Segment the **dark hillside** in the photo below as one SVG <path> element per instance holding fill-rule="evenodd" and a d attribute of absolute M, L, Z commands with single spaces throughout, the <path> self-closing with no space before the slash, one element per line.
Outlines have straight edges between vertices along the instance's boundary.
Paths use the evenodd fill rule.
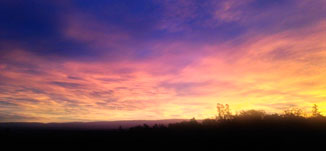
<path fill-rule="evenodd" d="M 264 148 L 275 149 L 288 148 L 315 147 L 323 145 L 326 137 L 326 118 L 320 116 L 307 118 L 294 115 L 271 115 L 257 116 L 261 112 L 249 111 L 256 114 L 243 114 L 234 116 L 228 119 L 207 119 L 199 122 L 194 119 L 187 121 L 175 123 L 167 125 L 157 124 L 149 126 L 145 124 L 127 129 L 114 129 L 116 130 L 95 129 L 91 130 L 87 129 L 38 129 L 29 129 L 1 128 L 1 135 L 2 141 L 6 144 L 23 144 L 32 145 L 41 144 L 46 146 L 55 144 L 57 146 L 71 147 L 72 146 L 88 146 L 101 147 L 105 146 L 118 147 L 141 147 L 153 145 L 168 148 L 173 146 L 183 148 L 220 148 L 233 149 Z"/>

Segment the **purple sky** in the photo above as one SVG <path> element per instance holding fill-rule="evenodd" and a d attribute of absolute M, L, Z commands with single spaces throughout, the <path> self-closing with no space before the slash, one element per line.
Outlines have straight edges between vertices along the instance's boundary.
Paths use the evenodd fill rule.
<path fill-rule="evenodd" d="M 32 0 L 28 1 L 18 0 L 1 0 L 0 8 L 0 121 L 33 121 L 50 122 L 147 119 L 208 118 L 216 116 L 216 103 L 229 104 L 233 112 L 252 108 L 265 110 L 269 112 L 282 112 L 285 108 L 298 107 L 309 110 L 312 104 L 318 104 L 322 112 L 326 112 L 326 78 L 326 0 L 240 0 L 209 0 L 205 1 L 195 0 L 159 0 L 155 1 L 141 0 L 78 0 L 52 1 Z"/>

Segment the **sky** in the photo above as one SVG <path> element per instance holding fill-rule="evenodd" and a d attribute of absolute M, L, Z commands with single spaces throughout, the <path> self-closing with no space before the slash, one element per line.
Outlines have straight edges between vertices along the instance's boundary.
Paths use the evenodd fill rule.
<path fill-rule="evenodd" d="M 206 118 L 214 118 L 216 114 L 216 103 L 229 104 L 232 112 L 236 113 L 242 110 L 255 109 L 264 110 L 269 113 L 282 113 L 283 110 L 291 108 L 301 108 L 309 112 L 313 104 L 317 104 L 323 115 L 326 111 L 326 0 L 320 0 L 217 0 L 95 0 L 54 0 L 50 1 L 36 0 L 0 0 L 0 122 L 63 122 L 84 121 L 142 120 Z"/>

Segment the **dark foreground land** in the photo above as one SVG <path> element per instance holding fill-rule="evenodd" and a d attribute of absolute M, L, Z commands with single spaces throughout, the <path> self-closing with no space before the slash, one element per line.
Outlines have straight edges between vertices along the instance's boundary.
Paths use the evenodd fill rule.
<path fill-rule="evenodd" d="M 306 148 L 310 150 L 314 150 L 318 147 L 326 148 L 326 119 L 322 117 L 309 118 L 297 117 L 266 116 L 266 117 L 224 119 L 220 120 L 204 120 L 199 122 L 193 119 L 185 122 L 181 122 L 167 125 L 154 125 L 150 126 L 146 125 L 138 126 L 127 129 L 90 129 L 54 128 L 16 127 L 0 126 L 1 146 L 12 147 L 29 147 L 33 148 L 35 147 L 62 149 L 72 148 L 77 149 L 88 149 L 93 150 L 96 148 L 105 148 L 108 150 L 115 148 L 127 148 L 134 149 L 138 148 L 163 149 L 192 149 L 207 150 L 212 148 L 217 149 L 229 150 L 233 149 L 240 150 L 249 150 L 253 149 L 257 150 L 281 150 L 286 149 L 293 150 Z"/>

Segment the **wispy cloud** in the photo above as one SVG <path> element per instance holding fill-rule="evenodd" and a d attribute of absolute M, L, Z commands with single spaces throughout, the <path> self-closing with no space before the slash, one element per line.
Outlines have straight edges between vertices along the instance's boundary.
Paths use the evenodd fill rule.
<path fill-rule="evenodd" d="M 252 108 L 261 108 L 271 112 L 280 112 L 287 106 L 307 107 L 314 103 L 318 104 L 323 112 L 326 112 L 325 96 L 326 56 L 326 29 L 324 1 L 318 0 L 311 2 L 289 0 L 268 2 L 249 0 L 239 2 L 231 1 L 182 1 L 136 2 L 124 5 L 118 2 L 87 2 L 83 3 L 69 2 L 52 5 L 44 4 L 49 12 L 44 14 L 41 8 L 33 11 L 22 20 L 18 18 L 5 18 L 14 23 L 22 21 L 25 26 L 10 27 L 8 23 L 0 25 L 0 32 L 7 36 L 0 36 L 0 121 L 74 121 L 144 119 L 189 118 L 193 117 L 204 118 L 215 116 L 215 106 L 217 102 L 230 104 L 233 111 Z M 10 5 L 9 9 L 0 9 L 7 13 L 18 6 L 11 2 L 0 7 Z M 31 23 L 33 15 L 38 19 L 35 23 L 41 30 L 36 29 Z M 51 9 L 71 12 L 67 15 L 52 12 Z M 27 12 L 17 10 L 17 14 L 11 14 L 11 17 Z M 21 6 L 30 9 L 30 4 Z"/>

